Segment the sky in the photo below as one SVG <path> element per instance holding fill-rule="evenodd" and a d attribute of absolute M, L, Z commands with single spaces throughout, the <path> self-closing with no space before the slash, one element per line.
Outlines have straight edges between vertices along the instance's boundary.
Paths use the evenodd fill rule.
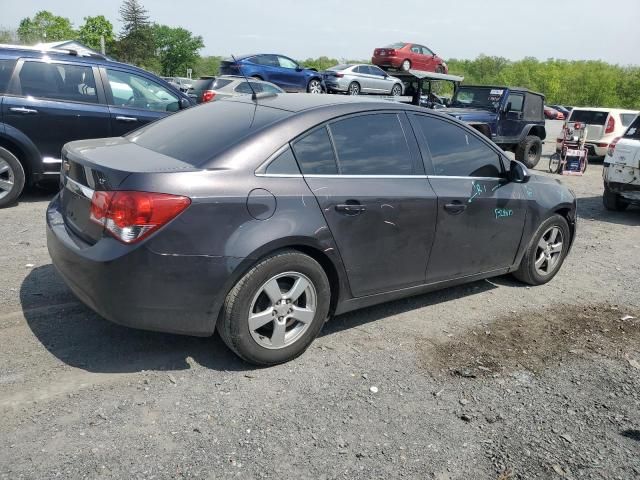
<path fill-rule="evenodd" d="M 399 41 L 422 43 L 444 58 L 472 59 L 481 54 L 504 57 L 515 60 L 528 56 L 540 59 L 557 58 L 573 60 L 598 59 L 623 65 L 640 65 L 640 0 L 539 0 L 535 2 L 519 0 L 237 0 L 231 1 L 211 0 L 140 0 L 154 22 L 181 27 L 203 37 L 205 45 L 201 55 L 221 55 L 255 53 L 281 53 L 300 60 L 323 55 L 339 59 L 367 59 L 375 48 Z M 21 19 L 44 9 L 71 19 L 75 27 L 82 25 L 84 16 L 105 15 L 120 30 L 118 10 L 122 0 L 0 0 L 0 27 L 16 29 Z"/>

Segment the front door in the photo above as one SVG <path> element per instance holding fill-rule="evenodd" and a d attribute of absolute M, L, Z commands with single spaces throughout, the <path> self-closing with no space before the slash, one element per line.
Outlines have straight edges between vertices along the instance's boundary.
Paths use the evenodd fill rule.
<path fill-rule="evenodd" d="M 277 56 L 277 66 L 274 70 L 274 78 L 283 84 L 287 85 L 286 90 L 295 91 L 306 91 L 306 87 L 304 75 L 298 71 L 299 65 L 290 58 L 282 56 Z"/>
<path fill-rule="evenodd" d="M 430 116 L 415 114 L 411 116 L 415 129 L 420 133 L 423 151 L 430 160 L 427 170 L 432 169 L 429 181 L 438 198 L 436 235 L 426 274 L 428 283 L 458 278 L 507 268 L 513 264 L 521 240 L 526 214 L 526 195 L 522 184 L 508 183 L 500 153 L 469 128 L 465 128 L 450 121 Z"/>
<path fill-rule="evenodd" d="M 164 117 L 169 114 L 178 111 L 180 107 L 178 95 L 156 82 L 144 76 L 132 73 L 128 71 L 107 67 L 102 72 L 110 112 L 113 136 L 121 136 L 136 128 Z"/>
<path fill-rule="evenodd" d="M 498 135 L 506 139 L 519 137 L 523 127 L 524 93 L 519 93 L 509 92 L 505 105 L 510 105 L 509 111 L 500 114 L 504 116 L 499 123 L 499 130 Z"/>
<path fill-rule="evenodd" d="M 349 117 L 318 128 L 295 142 L 293 148 L 308 185 L 315 195 L 337 245 L 348 275 L 352 294 L 357 297 L 423 284 L 425 279 L 425 271 L 435 230 L 436 197 L 421 169 L 415 138 L 405 136 L 411 129 L 404 114 L 388 113 L 376 113 Z"/>
<path fill-rule="evenodd" d="M 6 96 L 2 105 L 4 122 L 22 132 L 36 145 L 45 163 L 52 163 L 52 170 L 59 170 L 62 146 L 69 141 L 111 136 L 108 107 L 101 102 L 102 93 L 96 86 L 94 68 L 84 64 L 78 64 L 25 60 L 18 63 L 16 74 L 10 88 L 10 95 Z"/>

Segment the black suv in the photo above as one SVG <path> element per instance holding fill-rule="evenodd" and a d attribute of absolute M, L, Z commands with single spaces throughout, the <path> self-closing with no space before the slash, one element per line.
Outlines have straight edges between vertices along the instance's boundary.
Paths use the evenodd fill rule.
<path fill-rule="evenodd" d="M 57 179 L 60 171 L 62 145 L 73 140 L 120 136 L 142 125 L 194 104 L 187 96 L 157 76 L 138 68 L 113 61 L 101 55 L 81 56 L 73 50 L 42 50 L 26 47 L 4 47 L 0 48 L 0 208 L 11 204 L 18 198 L 25 186 L 49 179 Z"/>
<path fill-rule="evenodd" d="M 539 162 L 542 150 L 542 141 L 546 138 L 545 121 L 543 112 L 544 96 L 526 89 L 501 86 L 474 86 L 470 85 L 458 87 L 447 109 L 442 111 L 469 124 L 490 138 L 504 150 L 514 152 L 516 159 L 524 163 L 527 167 L 532 168 Z"/>

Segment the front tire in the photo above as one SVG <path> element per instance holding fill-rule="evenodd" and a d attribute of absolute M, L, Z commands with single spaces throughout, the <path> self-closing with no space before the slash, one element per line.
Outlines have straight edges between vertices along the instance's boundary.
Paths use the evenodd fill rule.
<path fill-rule="evenodd" d="M 435 70 L 435 73 L 442 74 L 446 73 L 445 72 L 444 67 L 442 65 L 438 65 Z"/>
<path fill-rule="evenodd" d="M 0 147 L 0 209 L 13 204 L 18 198 L 24 189 L 25 181 L 25 172 L 23 167 L 18 158 L 9 151 L 4 148 Z"/>
<path fill-rule="evenodd" d="M 515 152 L 515 159 L 524 163 L 527 168 L 534 168 L 538 163 L 541 157 L 542 149 L 542 142 L 540 138 L 536 136 L 531 135 L 525 137 L 518 145 Z"/>
<path fill-rule="evenodd" d="M 308 84 L 307 88 L 307 92 L 309 93 L 316 94 L 322 94 L 322 85 L 319 79 L 311 79 Z"/>
<path fill-rule="evenodd" d="M 329 282 L 323 269 L 313 258 L 293 250 L 286 250 L 265 258 L 242 277 L 229 293 L 225 301 L 217 329 L 226 345 L 239 356 L 249 363 L 266 366 L 290 361 L 303 353 L 319 333 L 328 316 L 331 297 Z"/>
<path fill-rule="evenodd" d="M 603 196 L 603 204 L 606 209 L 610 211 L 622 211 L 626 210 L 629 205 L 629 202 L 627 202 L 618 194 L 612 191 L 605 185 Z"/>
<path fill-rule="evenodd" d="M 555 214 L 542 223 L 534 234 L 517 271 L 513 272 L 513 276 L 522 282 L 532 285 L 541 285 L 550 281 L 558 272 L 568 252 L 571 240 L 569 227 L 565 218 L 559 214 Z"/>

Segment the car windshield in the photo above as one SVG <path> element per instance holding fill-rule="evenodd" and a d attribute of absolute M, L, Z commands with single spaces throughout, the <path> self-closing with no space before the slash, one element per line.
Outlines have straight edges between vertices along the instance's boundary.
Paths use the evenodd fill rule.
<path fill-rule="evenodd" d="M 457 91 L 453 98 L 450 107 L 475 108 L 482 108 L 494 111 L 497 109 L 504 94 L 505 90 L 500 88 L 484 87 L 460 87 Z"/>
<path fill-rule="evenodd" d="M 403 42 L 397 42 L 392 44 L 391 44 L 384 47 L 382 48 L 396 49 L 400 49 L 402 48 L 407 44 Z"/>

